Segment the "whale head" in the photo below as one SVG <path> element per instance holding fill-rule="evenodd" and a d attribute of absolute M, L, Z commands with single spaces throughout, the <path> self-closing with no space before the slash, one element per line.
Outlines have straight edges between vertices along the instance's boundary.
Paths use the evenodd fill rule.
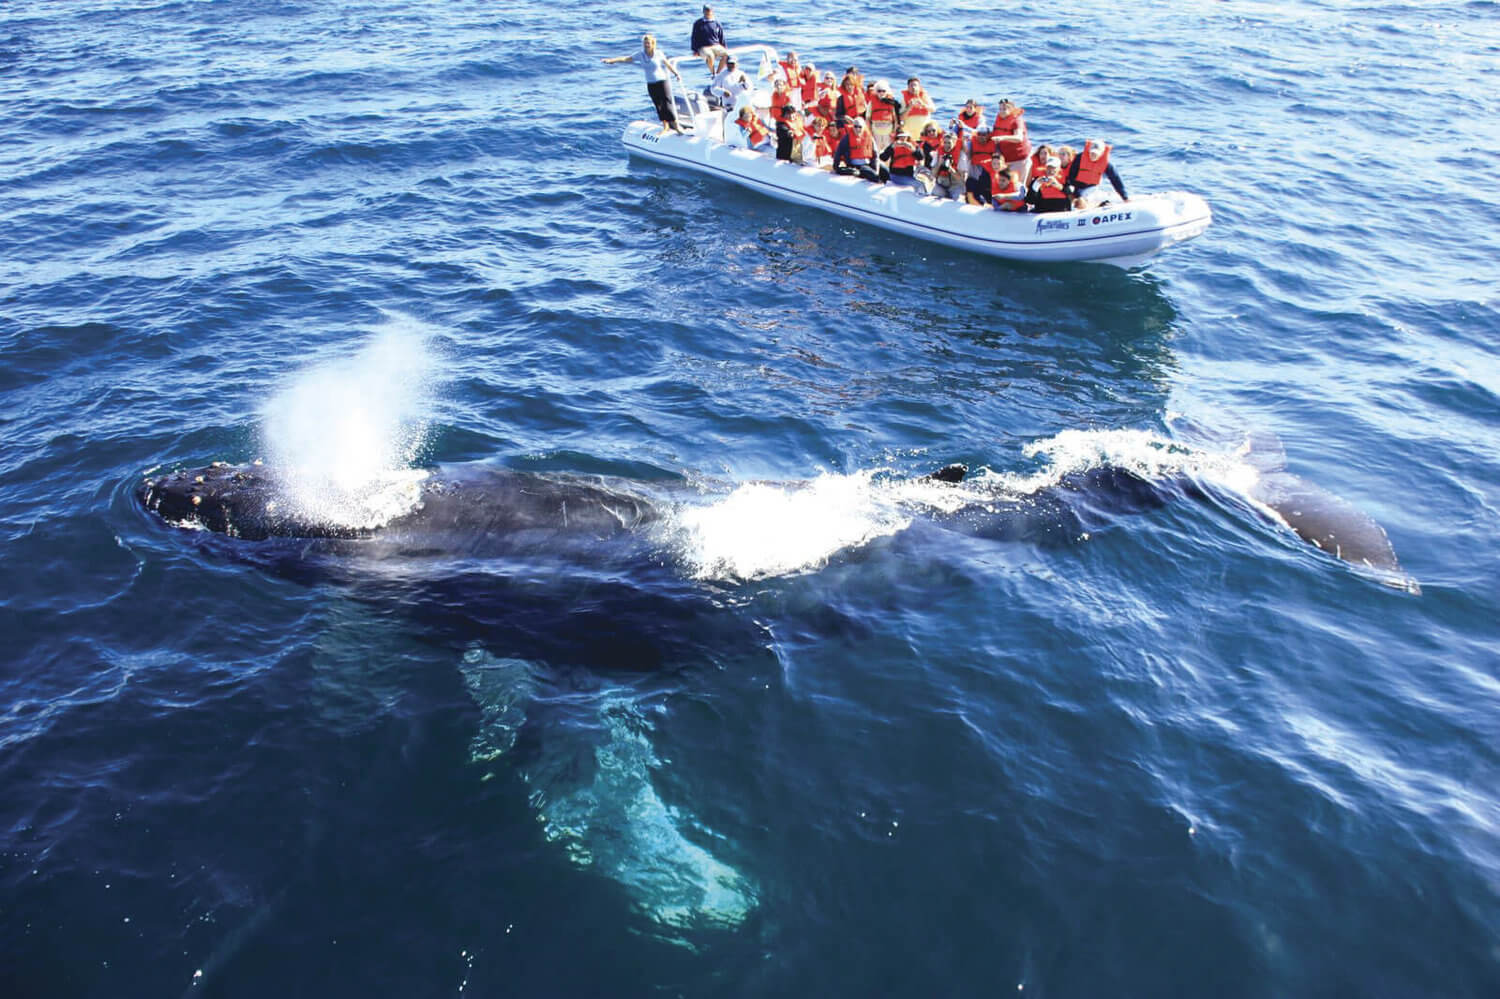
<path fill-rule="evenodd" d="M 261 464 L 239 465 L 217 462 L 207 466 L 146 477 L 136 489 L 136 497 L 144 509 L 177 526 L 202 529 L 240 539 L 259 540 L 276 536 L 318 537 L 359 537 L 369 532 L 340 525 L 312 523 L 291 516 L 278 500 L 280 489 L 272 474 Z"/>

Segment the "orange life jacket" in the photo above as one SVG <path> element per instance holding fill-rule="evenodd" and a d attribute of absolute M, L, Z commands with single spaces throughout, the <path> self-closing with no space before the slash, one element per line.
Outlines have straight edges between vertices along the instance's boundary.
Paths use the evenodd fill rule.
<path fill-rule="evenodd" d="M 1008 170 L 998 176 L 992 169 L 987 171 L 991 176 L 991 194 L 996 208 L 1005 211 L 1023 211 L 1026 207 L 1024 198 L 1019 196 L 1022 192 L 1020 187 L 1015 181 Z"/>
<path fill-rule="evenodd" d="M 790 85 L 796 85 L 800 82 L 801 71 L 800 62 L 794 70 L 792 62 L 782 61 L 778 63 L 784 75 Z"/>
<path fill-rule="evenodd" d="M 908 116 L 929 116 L 933 113 L 934 107 L 928 95 L 924 94 L 920 96 L 913 95 L 909 90 L 903 90 L 902 96 Z"/>
<path fill-rule="evenodd" d="M 983 139 L 976 134 L 970 141 L 970 159 L 971 163 L 987 164 L 996 147 L 995 139 L 991 136 Z"/>
<path fill-rule="evenodd" d="M 1044 175 L 1034 183 L 1033 188 L 1041 200 L 1057 200 L 1067 198 L 1061 178 L 1054 179 L 1047 175 Z"/>
<path fill-rule="evenodd" d="M 841 87 L 839 91 L 843 98 L 846 115 L 852 117 L 863 116 L 867 107 L 867 103 L 864 97 L 857 88 L 851 92 Z"/>
<path fill-rule="evenodd" d="M 801 98 L 804 106 L 810 108 L 817 102 L 818 92 L 818 83 L 816 75 L 808 68 L 804 68 L 799 85 Z"/>
<path fill-rule="evenodd" d="M 849 155 L 851 160 L 863 159 L 867 161 L 874 160 L 874 146 L 873 137 L 867 129 L 856 132 L 852 130 L 849 133 Z"/>
<path fill-rule="evenodd" d="M 1097 185 L 1105 175 L 1109 160 L 1110 146 L 1106 145 L 1103 153 L 1097 160 L 1090 157 L 1087 152 L 1080 154 L 1075 160 L 1078 164 L 1076 179 L 1076 184 L 1081 187 Z"/>
<path fill-rule="evenodd" d="M 957 118 L 959 122 L 963 127 L 972 131 L 977 129 L 982 115 L 982 108 L 977 106 L 972 113 L 962 110 L 958 113 Z"/>
<path fill-rule="evenodd" d="M 773 92 L 771 100 L 770 114 L 774 121 L 782 121 L 787 106 L 791 103 L 791 96 L 790 92 Z"/>
<path fill-rule="evenodd" d="M 834 154 L 835 141 L 830 133 L 826 129 L 822 133 L 812 133 L 815 147 L 815 154 L 817 158 L 830 157 Z"/>
<path fill-rule="evenodd" d="M 831 91 L 823 91 L 818 98 L 816 109 L 818 114 L 831 124 L 836 119 L 836 94 Z"/>
<path fill-rule="evenodd" d="M 1009 117 L 997 116 L 993 128 L 1003 154 L 1008 162 L 1012 162 L 1027 158 L 1031 155 L 1031 147 L 1024 120 L 1022 109 L 1018 109 Z"/>
<path fill-rule="evenodd" d="M 869 116 L 872 122 L 879 121 L 890 122 L 895 120 L 896 110 L 892 104 L 875 96 L 870 103 L 870 112 Z"/>
<path fill-rule="evenodd" d="M 892 155 L 891 164 L 892 171 L 899 169 L 913 169 L 916 162 L 916 146 L 908 140 L 898 139 L 891 144 Z"/>
<path fill-rule="evenodd" d="M 749 144 L 752 146 L 760 144 L 763 140 L 769 138 L 769 131 L 761 121 L 758 116 L 752 115 L 746 124 L 748 131 Z"/>

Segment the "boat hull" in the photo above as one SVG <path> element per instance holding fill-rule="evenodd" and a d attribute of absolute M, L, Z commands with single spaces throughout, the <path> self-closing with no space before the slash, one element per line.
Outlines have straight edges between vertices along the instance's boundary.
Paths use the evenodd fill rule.
<path fill-rule="evenodd" d="M 662 134 L 659 123 L 637 121 L 626 127 L 622 140 L 630 155 L 651 161 L 710 174 L 766 195 L 934 243 L 1001 258 L 1044 262 L 1093 261 L 1128 267 L 1143 262 L 1168 247 L 1201 234 L 1211 222 L 1211 211 L 1202 197 L 1186 192 L 1155 193 L 1096 208 L 1057 213 L 1012 213 L 922 195 L 911 188 L 880 184 L 775 159 L 769 154 L 729 146 L 703 135 Z"/>

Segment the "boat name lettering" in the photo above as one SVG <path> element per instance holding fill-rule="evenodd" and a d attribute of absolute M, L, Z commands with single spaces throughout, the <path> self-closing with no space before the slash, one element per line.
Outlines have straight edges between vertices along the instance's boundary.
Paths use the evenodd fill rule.
<path fill-rule="evenodd" d="M 1096 225 L 1109 223 L 1117 221 L 1122 221 L 1131 219 L 1133 212 L 1124 212 L 1092 217 L 1092 224 Z"/>
<path fill-rule="evenodd" d="M 1051 230 L 1064 229 L 1070 228 L 1068 220 L 1059 220 L 1039 219 L 1036 228 L 1035 232 L 1040 233 Z"/>
<path fill-rule="evenodd" d="M 649 130 L 641 132 L 641 139 L 647 141 L 654 143 L 659 143 L 660 139 L 660 133 Z"/>

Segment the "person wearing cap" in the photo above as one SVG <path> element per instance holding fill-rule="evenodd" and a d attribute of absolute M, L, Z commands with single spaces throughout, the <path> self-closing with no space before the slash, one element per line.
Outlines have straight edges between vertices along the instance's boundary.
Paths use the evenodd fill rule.
<path fill-rule="evenodd" d="M 691 52 L 702 57 L 711 76 L 721 71 L 729 56 L 722 26 L 714 17 L 712 6 L 705 5 L 702 9 L 702 17 L 693 23 L 690 44 Z"/>
<path fill-rule="evenodd" d="M 1111 146 L 1102 139 L 1094 138 L 1088 141 L 1084 153 L 1074 158 L 1065 175 L 1065 190 L 1074 207 L 1083 207 L 1098 202 L 1094 191 L 1102 179 L 1107 177 L 1122 202 L 1129 199 L 1124 186 L 1110 159 Z"/>
<path fill-rule="evenodd" d="M 1068 211 L 1072 205 L 1065 188 L 1065 182 L 1061 172 L 1060 160 L 1054 156 L 1046 161 L 1044 175 L 1032 179 L 1026 200 L 1036 212 L 1059 212 Z"/>
<path fill-rule="evenodd" d="M 752 92 L 755 86 L 745 72 L 739 68 L 735 57 L 731 55 L 727 57 L 725 66 L 714 78 L 708 88 L 710 103 L 716 106 L 733 109 L 741 95 Z"/>
<path fill-rule="evenodd" d="M 879 159 L 889 164 L 888 175 L 891 185 L 910 187 L 926 193 L 925 178 L 919 179 L 917 175 L 918 165 L 922 162 L 920 148 L 917 142 L 907 130 L 903 129 L 894 136 L 890 145 L 879 154 Z"/>
<path fill-rule="evenodd" d="M 988 125 L 980 124 L 977 130 L 969 139 L 967 144 L 969 171 L 968 176 L 971 181 L 979 181 L 984 165 L 988 164 L 997 148 L 997 144 Z M 970 187 L 970 193 L 974 193 L 974 188 Z"/>
<path fill-rule="evenodd" d="M 662 136 L 669 131 L 683 132 L 676 119 L 673 96 L 668 75 L 675 76 L 680 84 L 682 80 L 673 60 L 668 59 L 658 48 L 653 34 L 644 34 L 641 49 L 629 55 L 602 59 L 605 64 L 635 62 L 641 65 L 644 71 L 648 92 L 662 124 Z"/>
<path fill-rule="evenodd" d="M 1024 110 L 1008 99 L 1002 99 L 999 104 L 992 131 L 999 149 L 1003 153 L 1009 169 L 1016 171 L 1023 185 L 1029 179 L 1031 148 L 1024 118 Z"/>
<path fill-rule="evenodd" d="M 833 160 L 834 172 L 856 174 L 866 180 L 878 183 L 883 179 L 878 172 L 873 140 L 862 116 L 850 119 L 848 128 L 835 149 Z"/>

